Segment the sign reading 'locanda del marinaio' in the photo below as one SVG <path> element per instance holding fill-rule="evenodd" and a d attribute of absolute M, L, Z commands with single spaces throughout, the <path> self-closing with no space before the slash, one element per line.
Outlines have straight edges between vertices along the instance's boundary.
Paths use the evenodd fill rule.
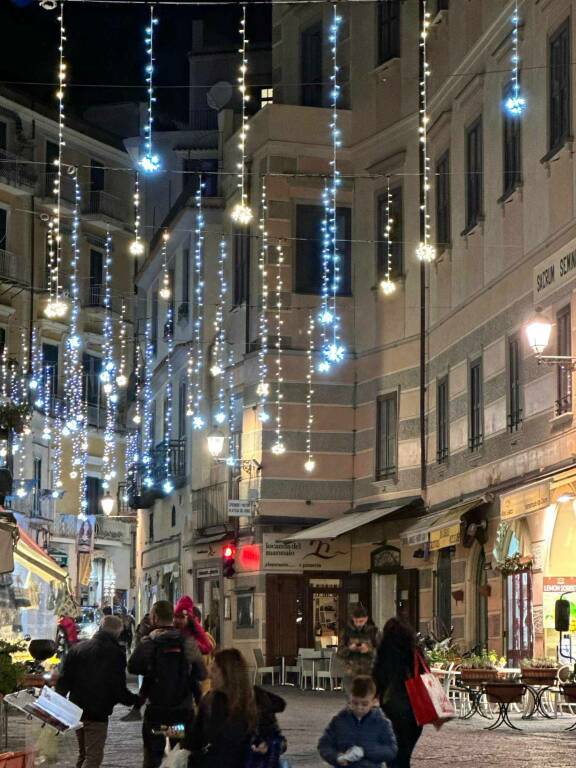
<path fill-rule="evenodd" d="M 551 294 L 576 278 L 576 240 L 572 240 L 555 253 L 543 261 L 534 268 L 533 286 L 534 304 L 540 304 Z"/>

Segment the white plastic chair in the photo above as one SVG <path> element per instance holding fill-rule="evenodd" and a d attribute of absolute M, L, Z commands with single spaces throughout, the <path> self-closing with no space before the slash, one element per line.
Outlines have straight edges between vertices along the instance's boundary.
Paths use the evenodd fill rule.
<path fill-rule="evenodd" d="M 259 676 L 261 684 L 264 684 L 264 675 L 270 675 L 272 680 L 272 686 L 275 682 L 275 676 L 276 674 L 280 675 L 282 669 L 278 666 L 267 666 L 261 649 L 255 648 L 253 651 L 256 663 L 256 667 L 254 671 L 254 683 L 255 685 Z"/>
<path fill-rule="evenodd" d="M 307 648 L 301 648 L 299 652 L 300 678 L 300 687 L 304 689 L 306 688 L 306 681 L 310 679 L 310 687 L 315 688 L 315 679 L 317 672 L 316 666 L 318 661 L 318 653 L 315 649 Z"/>

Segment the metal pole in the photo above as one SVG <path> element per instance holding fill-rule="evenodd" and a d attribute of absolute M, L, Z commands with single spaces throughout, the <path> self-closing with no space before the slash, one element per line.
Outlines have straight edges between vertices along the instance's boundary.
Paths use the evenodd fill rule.
<path fill-rule="evenodd" d="M 421 491 L 425 492 L 427 485 L 426 447 L 426 265 L 423 259 L 420 263 L 420 401 L 420 447 L 421 469 Z M 425 242 L 425 228 L 426 224 L 424 203 L 426 192 L 424 188 L 425 162 L 425 147 L 419 140 L 419 170 L 420 192 L 420 242 Z M 424 107 L 424 99 L 422 93 L 425 75 L 424 60 L 424 50 L 419 37 L 419 77 L 418 81 L 419 105 L 419 125 L 420 121 L 421 111 Z M 419 35 L 424 27 L 424 20 L 425 4 L 424 0 L 419 1 Z"/>

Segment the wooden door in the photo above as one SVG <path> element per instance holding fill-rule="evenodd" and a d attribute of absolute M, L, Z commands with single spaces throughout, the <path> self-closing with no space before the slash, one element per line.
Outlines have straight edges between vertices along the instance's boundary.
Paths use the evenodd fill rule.
<path fill-rule="evenodd" d="M 419 574 L 418 569 L 401 569 L 397 575 L 397 615 L 412 626 L 415 631 L 418 631 L 419 625 Z"/>
<path fill-rule="evenodd" d="M 298 648 L 306 646 L 307 628 L 308 621 L 305 608 L 304 589 L 304 578 L 299 575 L 285 575 L 274 574 L 266 576 L 266 656 L 268 665 L 276 664 L 282 656 L 286 657 L 287 664 L 293 664 L 298 652 Z"/>
<path fill-rule="evenodd" d="M 520 660 L 533 656 L 533 626 L 532 603 L 532 575 L 530 570 L 511 574 L 506 577 L 507 627 L 507 656 L 509 664 L 514 667 L 520 666 Z"/>
<path fill-rule="evenodd" d="M 346 575 L 342 576 L 342 584 L 340 596 L 339 627 L 340 633 L 344 628 L 349 620 L 351 608 L 360 603 L 366 608 L 369 614 L 371 614 L 371 599 L 370 574 L 358 574 L 356 575 Z"/>

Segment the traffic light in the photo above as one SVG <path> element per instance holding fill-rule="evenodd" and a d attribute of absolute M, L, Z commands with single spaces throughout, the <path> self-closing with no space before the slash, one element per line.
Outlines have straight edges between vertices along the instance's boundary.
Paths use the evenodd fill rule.
<path fill-rule="evenodd" d="M 225 578 L 233 578 L 235 574 L 235 561 L 236 549 L 234 545 L 228 544 L 223 547 L 222 553 L 223 567 L 223 574 Z"/>

